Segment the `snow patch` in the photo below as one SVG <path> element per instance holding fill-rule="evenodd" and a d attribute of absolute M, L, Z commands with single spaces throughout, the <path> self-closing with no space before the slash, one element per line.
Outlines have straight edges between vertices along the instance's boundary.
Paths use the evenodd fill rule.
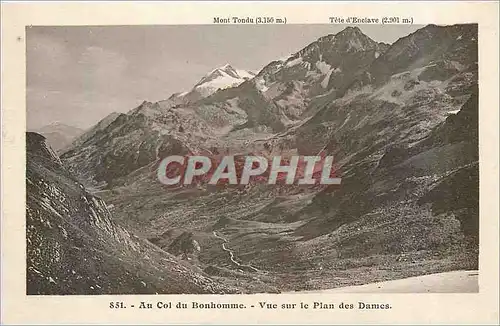
<path fill-rule="evenodd" d="M 286 67 L 292 67 L 301 63 L 302 63 L 303 59 L 302 57 L 298 57 L 298 58 L 291 60 L 286 63 Z"/>
<path fill-rule="evenodd" d="M 460 113 L 460 109 L 456 109 L 458 110 L 452 110 L 447 112 L 448 115 L 454 115 L 458 113 L 459 111 Z"/>
<path fill-rule="evenodd" d="M 236 69 L 237 74 L 242 78 L 244 79 L 247 78 L 245 79 L 250 79 L 254 77 L 254 75 L 249 72 L 245 70 Z"/>
<path fill-rule="evenodd" d="M 265 92 L 269 89 L 265 84 L 265 80 L 262 78 L 260 78 L 255 80 L 255 85 L 256 87 L 259 91 L 264 93 Z"/>
<path fill-rule="evenodd" d="M 247 80 L 254 78 L 255 74 L 245 70 L 233 68 L 231 65 L 227 64 L 223 66 L 215 69 L 214 69 L 207 74 L 194 86 L 193 90 L 202 96 L 207 97 L 211 95 L 220 89 L 224 89 L 238 86 Z M 183 92 L 178 95 L 178 97 L 182 97 L 188 94 L 190 92 Z"/>
<path fill-rule="evenodd" d="M 324 74 L 330 73 L 331 71 L 331 65 L 330 65 L 323 61 L 317 61 L 315 65 L 317 69 L 323 73 Z"/>
<path fill-rule="evenodd" d="M 329 83 L 330 78 L 333 70 L 329 70 L 325 77 L 321 82 L 321 86 L 324 88 L 327 88 Z"/>
<path fill-rule="evenodd" d="M 329 83 L 330 79 L 332 73 L 336 73 L 341 72 L 341 69 L 337 67 L 338 68 L 332 69 L 330 69 L 327 73 L 324 79 L 322 80 L 321 85 L 323 88 L 327 88 Z"/>
<path fill-rule="evenodd" d="M 244 79 L 240 79 L 232 77 L 226 74 L 221 76 L 214 79 L 210 81 L 197 86 L 195 88 L 201 95 L 205 97 L 210 95 L 214 93 L 220 89 L 224 89 L 238 86 L 246 80 Z"/>

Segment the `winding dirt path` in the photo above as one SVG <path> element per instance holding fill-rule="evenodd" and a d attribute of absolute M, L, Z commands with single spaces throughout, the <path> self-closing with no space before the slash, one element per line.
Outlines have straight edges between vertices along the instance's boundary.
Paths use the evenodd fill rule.
<path fill-rule="evenodd" d="M 222 249 L 227 252 L 229 253 L 231 262 L 235 264 L 237 266 L 241 268 L 249 269 L 255 272 L 259 272 L 259 270 L 253 266 L 249 265 L 242 264 L 236 260 L 235 256 L 233 251 L 227 247 L 228 240 L 225 238 L 217 234 L 216 231 L 213 231 L 214 236 L 219 239 L 223 241 L 222 245 Z"/>

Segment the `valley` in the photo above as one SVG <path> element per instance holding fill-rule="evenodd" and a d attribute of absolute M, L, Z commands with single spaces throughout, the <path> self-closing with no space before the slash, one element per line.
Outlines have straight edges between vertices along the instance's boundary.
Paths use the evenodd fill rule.
<path fill-rule="evenodd" d="M 478 269 L 479 200 L 477 25 L 465 24 L 449 26 L 428 25 L 390 45 L 374 41 L 356 27 L 348 27 L 339 33 L 324 36 L 284 59 L 273 61 L 257 73 L 240 71 L 227 64 L 210 72 L 191 89 L 155 103 L 146 101 L 128 112 L 109 116 L 74 140 L 61 154 L 56 170 L 49 170 L 41 164 L 42 177 L 65 194 L 67 177 L 79 189 L 72 201 L 75 207 L 86 207 L 79 196 L 96 198 L 105 216 L 106 234 L 83 228 L 88 246 L 100 248 L 103 240 L 111 250 L 106 255 L 122 254 L 126 264 L 124 277 L 135 285 L 114 288 L 111 283 L 102 293 L 274 293 L 298 291 L 320 291 L 437 273 Z M 336 174 L 343 179 L 340 185 L 267 184 L 254 181 L 236 185 L 202 184 L 166 186 L 157 179 L 157 168 L 166 156 L 231 155 L 237 160 L 247 155 L 260 156 L 320 155 L 333 155 Z M 75 214 L 63 204 L 53 209 L 45 205 L 47 193 L 38 192 L 28 210 L 35 220 L 65 221 L 73 227 Z M 114 231 L 125 232 L 134 240 L 115 240 Z M 61 292 L 94 293 L 87 288 L 80 290 L 63 286 Z M 48 280 L 37 293 L 54 293 Z M 45 237 L 50 244 L 53 230 L 44 226 Z M 98 270 L 107 270 L 108 258 L 103 258 Z M 77 214 L 83 223 L 92 210 Z M 28 158 L 28 173 L 36 161 L 34 156 Z M 184 281 L 190 277 L 194 280 L 176 286 L 178 277 Z M 51 269 L 41 272 L 51 275 L 59 275 Z M 168 281 L 158 281 L 157 275 L 165 275 Z M 85 258 L 94 261 L 93 253 Z M 27 183 L 36 183 L 31 176 Z"/>

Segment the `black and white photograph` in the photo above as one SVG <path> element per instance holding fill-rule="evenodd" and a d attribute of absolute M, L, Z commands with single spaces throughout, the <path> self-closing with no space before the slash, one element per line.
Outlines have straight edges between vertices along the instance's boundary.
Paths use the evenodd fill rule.
<path fill-rule="evenodd" d="M 478 24 L 392 24 L 388 25 L 286 24 L 213 24 L 199 25 L 26 26 L 26 295 L 333 293 L 479 293 L 479 127 Z"/>

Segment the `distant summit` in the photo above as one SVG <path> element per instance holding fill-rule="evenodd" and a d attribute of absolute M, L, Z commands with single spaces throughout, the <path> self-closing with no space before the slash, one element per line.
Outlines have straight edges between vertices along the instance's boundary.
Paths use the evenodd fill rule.
<path fill-rule="evenodd" d="M 34 131 L 44 136 L 47 140 L 47 141 L 54 150 L 58 151 L 64 148 L 70 144 L 75 139 L 82 134 L 85 130 L 72 126 L 59 122 L 55 122 L 35 130 Z"/>
<path fill-rule="evenodd" d="M 211 71 L 201 78 L 199 82 L 189 91 L 172 95 L 169 99 L 181 100 L 188 102 L 209 96 L 221 89 L 225 89 L 238 86 L 248 80 L 253 78 L 255 74 L 247 70 L 235 69 L 230 64 L 226 64 Z"/>

